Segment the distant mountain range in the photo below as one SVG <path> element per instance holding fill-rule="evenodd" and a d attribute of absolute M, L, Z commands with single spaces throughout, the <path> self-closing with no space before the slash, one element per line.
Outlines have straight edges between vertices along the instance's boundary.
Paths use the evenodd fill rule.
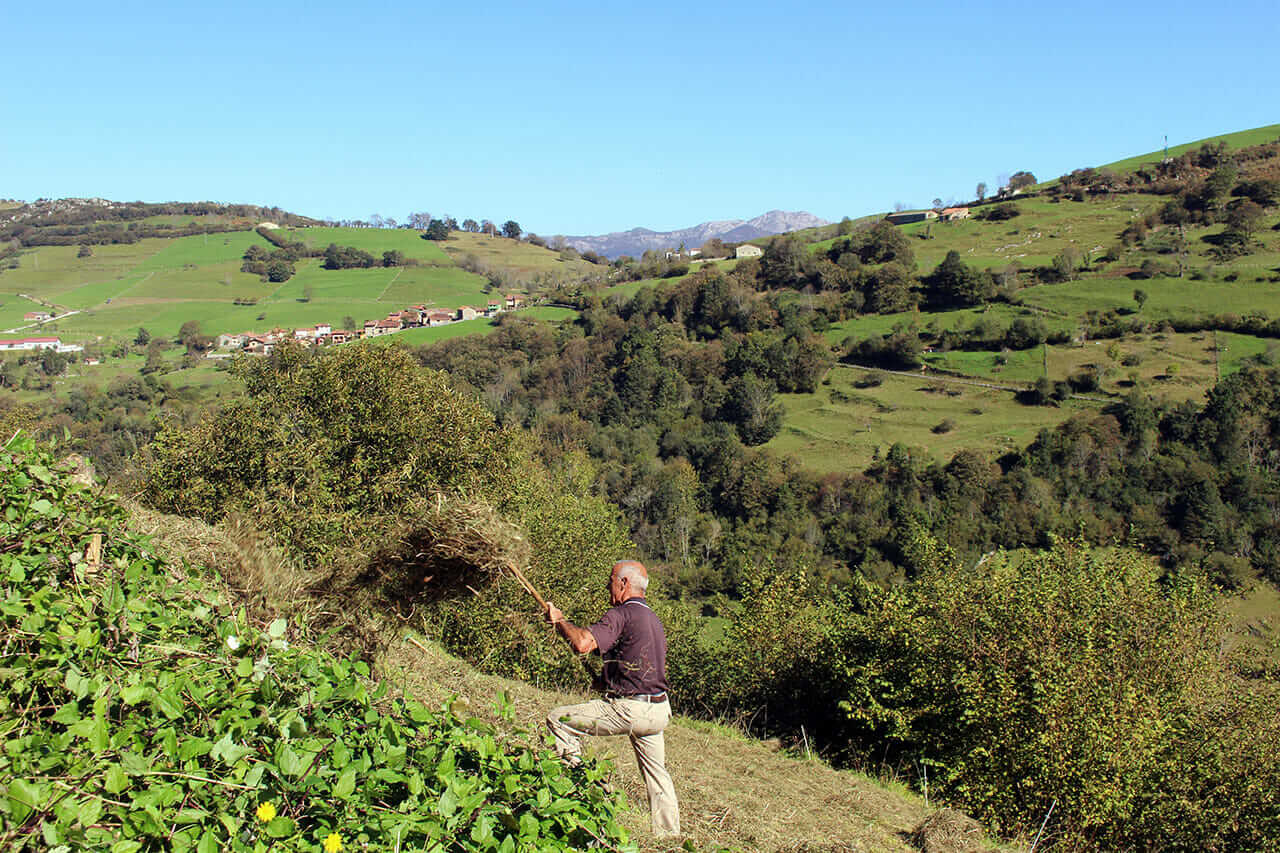
<path fill-rule="evenodd" d="M 760 237 L 829 224 L 827 221 L 806 212 L 790 212 L 773 210 L 749 220 L 713 221 L 682 229 L 662 232 L 639 228 L 597 236 L 571 236 L 564 238 L 567 244 L 581 251 L 590 250 L 612 259 L 622 255 L 639 256 L 646 250 L 674 249 L 683 245 L 687 248 L 697 248 L 712 238 L 718 238 L 727 243 L 745 241 Z"/>

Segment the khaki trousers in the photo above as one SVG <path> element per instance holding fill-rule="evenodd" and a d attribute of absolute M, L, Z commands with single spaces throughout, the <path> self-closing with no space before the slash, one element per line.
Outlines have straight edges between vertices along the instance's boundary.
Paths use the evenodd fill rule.
<path fill-rule="evenodd" d="M 547 725 L 555 739 L 555 748 L 558 755 L 574 766 L 579 762 L 582 748 L 581 739 L 584 735 L 608 736 L 627 734 L 632 742 L 640 772 L 646 784 L 653 832 L 657 836 L 680 834 L 678 803 L 670 775 L 665 767 L 665 748 L 663 731 L 671 719 L 670 702 L 651 703 L 622 698 L 618 699 L 598 699 L 578 704 L 555 707 L 547 716 Z"/>

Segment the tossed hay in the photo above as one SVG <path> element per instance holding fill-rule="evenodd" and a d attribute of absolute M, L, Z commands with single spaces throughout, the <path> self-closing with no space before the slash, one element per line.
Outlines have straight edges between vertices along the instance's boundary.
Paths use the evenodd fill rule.
<path fill-rule="evenodd" d="M 911 836 L 911 843 L 925 853 L 967 853 L 984 849 L 985 843 L 985 834 L 981 824 L 958 810 L 948 808 L 944 808 L 929 816 L 916 827 Z"/>
<path fill-rule="evenodd" d="M 380 592 L 403 610 L 411 610 L 416 603 L 480 594 L 514 567 L 527 565 L 530 549 L 524 533 L 487 504 L 450 499 L 440 496 L 418 517 L 398 528 L 387 545 L 373 554 L 367 568 L 355 582 L 366 590 Z"/>

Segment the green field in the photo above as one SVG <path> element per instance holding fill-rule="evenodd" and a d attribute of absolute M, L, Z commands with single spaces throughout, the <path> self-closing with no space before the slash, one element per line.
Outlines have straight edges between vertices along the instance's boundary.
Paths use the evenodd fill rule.
<path fill-rule="evenodd" d="M 371 253 L 380 261 L 383 252 L 399 250 L 407 257 L 418 259 L 425 262 L 449 266 L 453 263 L 436 242 L 422 239 L 419 231 L 412 229 L 384 229 L 311 226 L 303 228 L 281 228 L 275 233 L 288 239 L 302 242 L 309 248 L 322 250 L 331 244 L 354 247 Z"/>
<path fill-rule="evenodd" d="M 328 323 L 338 326 L 349 316 L 359 325 L 415 303 L 451 309 L 464 304 L 482 308 L 494 295 L 486 277 L 458 268 L 438 244 L 420 239 L 417 231 L 405 229 L 314 228 L 282 229 L 283 234 L 321 247 L 331 242 L 357 246 L 380 258 L 383 251 L 398 249 L 421 263 L 417 266 L 326 271 L 320 258 L 304 258 L 295 263 L 296 275 L 280 285 L 240 271 L 243 253 L 250 246 L 273 247 L 253 230 L 167 239 L 151 238 L 127 245 L 94 247 L 92 257 L 78 258 L 78 246 L 34 248 L 18 255 L 18 268 L 0 272 L 0 329 L 22 325 L 22 315 L 40 305 L 16 294 L 26 294 L 53 304 L 59 309 L 83 312 L 39 329 L 80 343 L 133 337 L 140 325 L 160 336 L 174 336 L 186 321 L 197 320 L 206 335 Z M 497 244 L 491 257 L 531 266 L 568 268 L 556 253 L 526 243 L 464 235 Z"/>
<path fill-rule="evenodd" d="M 1176 145 L 1168 149 L 1169 156 L 1176 157 L 1188 151 L 1198 150 L 1203 144 L 1215 144 L 1226 141 L 1228 150 L 1232 150 L 1277 141 L 1280 137 L 1280 124 L 1274 124 L 1249 130 L 1237 132 Z M 1146 154 L 1128 158 L 1098 167 L 1117 172 L 1132 172 L 1146 165 L 1159 163 L 1165 154 L 1162 148 Z"/>
<path fill-rule="evenodd" d="M 814 394 L 779 394 L 786 412 L 783 428 L 766 446 L 782 455 L 795 455 L 808 468 L 822 472 L 862 470 L 870 463 L 877 449 L 882 455 L 896 441 L 921 450 L 936 461 L 944 462 L 960 449 L 974 449 L 992 455 L 1015 450 L 1028 444 L 1040 429 L 1053 426 L 1078 411 L 1098 412 L 1097 404 L 1070 401 L 1060 408 L 1022 405 L 1015 400 L 1014 393 L 919 376 L 908 376 L 837 366 Z M 856 387 L 873 374 L 883 381 L 876 387 Z M 953 424 L 945 433 L 933 430 L 947 420 Z"/>

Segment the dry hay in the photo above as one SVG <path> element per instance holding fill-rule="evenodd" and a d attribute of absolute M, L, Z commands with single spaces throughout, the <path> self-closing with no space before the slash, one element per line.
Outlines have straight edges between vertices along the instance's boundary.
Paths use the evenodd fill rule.
<path fill-rule="evenodd" d="M 479 594 L 513 566 L 527 566 L 530 552 L 527 540 L 522 531 L 487 504 L 446 498 L 440 495 L 416 518 L 399 526 L 391 535 L 391 541 L 372 555 L 367 567 L 354 582 L 357 587 L 380 594 L 404 611 L 411 611 L 417 603 Z"/>
<path fill-rule="evenodd" d="M 984 849 L 985 841 L 985 833 L 981 824 L 958 810 L 948 808 L 944 808 L 929 816 L 916 827 L 911 835 L 911 843 L 925 853 L 967 853 Z"/>

